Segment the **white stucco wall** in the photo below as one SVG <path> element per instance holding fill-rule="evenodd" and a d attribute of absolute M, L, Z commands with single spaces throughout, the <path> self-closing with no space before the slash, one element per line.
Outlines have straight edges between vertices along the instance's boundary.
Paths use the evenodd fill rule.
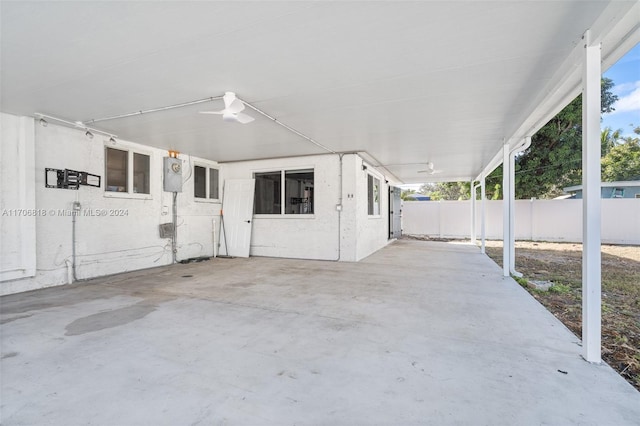
<path fill-rule="evenodd" d="M 582 242 L 582 200 L 515 200 L 515 239 L 524 240 L 554 241 L 563 242 Z M 470 238 L 470 208 L 469 201 L 426 201 L 424 202 L 405 202 L 403 206 L 403 234 L 424 235 L 448 238 Z M 602 199 L 602 239 L 604 243 L 640 245 L 640 199 Z M 491 239 L 502 239 L 502 201 L 486 201 L 486 238 Z M 477 237 L 480 238 L 480 202 L 478 202 L 476 216 Z"/>
<path fill-rule="evenodd" d="M 2 267 L 20 275 L 3 275 L 0 281 L 0 294 L 7 294 L 68 283 L 72 253 L 72 206 L 77 201 L 82 207 L 76 218 L 76 275 L 79 280 L 170 264 L 172 260 L 171 240 L 159 238 L 158 224 L 172 222 L 172 193 L 162 191 L 162 163 L 167 151 L 119 139 L 114 144 L 98 134 L 89 140 L 84 131 L 52 124 L 42 127 L 32 119 L 2 114 L 2 184 L 3 209 L 29 209 L 43 214 L 18 219 L 2 217 Z M 255 216 L 253 222 L 251 255 L 328 260 L 358 261 L 388 244 L 388 187 L 383 176 L 370 165 L 363 171 L 363 159 L 355 154 L 345 154 L 342 159 L 336 154 L 218 164 L 214 161 L 192 157 L 183 152 L 183 192 L 178 194 L 177 260 L 214 255 L 214 233 L 220 235 L 220 213 L 224 179 L 251 178 L 255 172 L 314 168 L 314 215 Z M 150 155 L 150 194 L 124 194 L 105 191 L 105 145 Z M 45 188 L 45 168 L 78 170 L 102 176 L 102 187 L 80 186 L 79 190 Z M 219 168 L 220 200 L 198 200 L 194 199 L 193 164 Z M 375 175 L 380 181 L 380 215 L 369 216 L 367 210 L 367 173 Z"/>
<path fill-rule="evenodd" d="M 336 208 L 339 198 L 339 158 L 334 155 L 318 155 L 314 156 L 263 160 L 230 163 L 222 164 L 225 179 L 251 179 L 256 172 L 314 169 L 314 213 L 298 215 L 254 215 L 253 220 L 250 255 L 325 260 L 338 260 L 339 252 L 338 229 L 338 212 Z"/>
<path fill-rule="evenodd" d="M 0 282 L 34 276 L 36 268 L 36 239 L 35 192 L 34 119 L 26 117 L 21 117 L 0 113 Z"/>
<path fill-rule="evenodd" d="M 386 181 L 386 177 L 377 171 L 369 164 L 360 160 L 356 159 L 355 170 L 355 176 L 357 200 L 356 204 L 357 212 L 356 255 L 356 260 L 360 260 L 368 256 L 387 244 L 389 232 L 388 227 L 389 220 L 388 213 L 388 195 L 389 187 Z M 380 184 L 380 214 L 372 216 L 368 215 L 368 175 L 370 174 L 379 180 Z M 362 171 L 362 163 L 368 168 Z"/>
<path fill-rule="evenodd" d="M 82 279 L 169 264 L 172 260 L 170 239 L 159 238 L 158 224 L 171 222 L 172 194 L 162 191 L 162 158 L 167 155 L 166 151 L 126 141 L 118 140 L 114 147 L 137 150 L 150 155 L 150 195 L 140 198 L 128 198 L 124 195 L 104 192 L 105 165 L 104 160 L 105 143 L 111 145 L 105 137 L 98 135 L 89 140 L 82 131 L 50 124 L 46 127 L 33 125 L 35 136 L 34 163 L 35 179 L 35 210 L 46 213 L 35 217 L 36 240 L 35 253 L 36 270 L 34 277 L 0 282 L 0 293 L 5 294 L 64 284 L 68 281 L 68 264 L 72 257 L 72 218 L 69 213 L 75 200 L 81 203 L 81 212 L 76 218 L 77 278 Z M 213 166 L 217 163 L 182 155 L 184 174 L 183 192 L 178 195 L 178 259 L 213 255 L 213 219 L 219 217 L 220 203 L 194 202 L 192 175 L 190 171 L 191 161 L 199 160 Z M 82 186 L 77 190 L 45 188 L 45 168 L 68 169 L 83 171 L 102 176 L 102 188 Z M 3 179 L 3 192 L 6 186 L 14 187 Z M 2 259 L 8 249 L 2 244 Z M 97 211 L 107 212 L 98 216 Z"/>
<path fill-rule="evenodd" d="M 254 173 L 283 170 L 314 169 L 314 215 L 254 215 L 250 255 L 326 260 L 358 261 L 388 244 L 388 187 L 385 183 L 385 178 L 370 166 L 366 172 L 362 170 L 363 160 L 356 154 L 347 154 L 343 156 L 341 166 L 340 157 L 335 154 L 302 157 L 248 161 L 222 164 L 225 179 L 243 179 L 252 178 Z M 376 217 L 368 217 L 367 212 L 367 172 L 377 175 L 381 182 L 381 214 Z M 340 202 L 342 192 L 342 209 L 339 213 L 336 207 Z"/>

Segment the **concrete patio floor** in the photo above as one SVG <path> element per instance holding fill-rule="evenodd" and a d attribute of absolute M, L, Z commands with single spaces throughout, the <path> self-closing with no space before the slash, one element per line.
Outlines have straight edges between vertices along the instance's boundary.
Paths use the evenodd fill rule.
<path fill-rule="evenodd" d="M 400 240 L 357 264 L 266 258 L 220 259 L 111 276 L 76 285 L 2 297 L 1 301 L 1 424 L 185 425 L 206 424 L 242 425 L 465 424 L 481 425 L 566 424 L 640 424 L 640 394 L 606 365 L 591 365 L 581 359 L 579 340 L 514 281 L 502 278 L 500 268 L 470 245 Z"/>

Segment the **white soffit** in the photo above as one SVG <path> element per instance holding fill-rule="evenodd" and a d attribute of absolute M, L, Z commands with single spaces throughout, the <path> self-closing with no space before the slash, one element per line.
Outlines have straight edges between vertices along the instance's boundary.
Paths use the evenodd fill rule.
<path fill-rule="evenodd" d="M 554 108 L 577 94 L 579 79 L 575 72 L 575 51 L 585 30 L 591 28 L 603 42 L 603 58 L 620 56 L 638 34 L 638 1 L 557 1 L 265 2 L 1 2 L 1 111 L 20 115 L 49 114 L 74 121 L 92 119 L 179 103 L 235 91 L 240 97 L 338 153 L 362 151 L 405 183 L 473 178 L 494 158 L 505 138 L 519 137 L 529 132 Z M 221 161 L 229 161 L 322 153 L 321 149 L 248 109 L 257 121 L 246 125 L 222 122 L 219 117 L 198 114 L 199 110 L 222 109 L 221 100 L 207 104 L 98 123 L 96 127 L 130 140 Z M 428 176 L 418 172 L 430 161 L 440 173 Z"/>

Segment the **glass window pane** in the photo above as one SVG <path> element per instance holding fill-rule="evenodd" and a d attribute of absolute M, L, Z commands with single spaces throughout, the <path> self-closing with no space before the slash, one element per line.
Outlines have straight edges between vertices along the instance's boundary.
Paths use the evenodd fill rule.
<path fill-rule="evenodd" d="M 285 171 L 285 214 L 313 214 L 314 182 L 314 171 L 312 170 L 307 170 Z"/>
<path fill-rule="evenodd" d="M 254 214 L 281 214 L 281 171 L 276 172 L 260 173 L 255 173 L 255 186 L 254 209 Z"/>
<path fill-rule="evenodd" d="M 373 176 L 369 175 L 368 176 L 367 186 L 368 190 L 368 215 L 373 215 L 374 208 L 373 207 Z"/>
<path fill-rule="evenodd" d="M 105 191 L 114 192 L 127 192 L 128 188 L 127 173 L 128 175 L 128 153 L 129 152 L 111 148 L 105 148 L 106 163 L 106 176 Z"/>
<path fill-rule="evenodd" d="M 150 156 L 137 153 L 133 153 L 133 193 L 150 194 Z"/>
<path fill-rule="evenodd" d="M 194 197 L 199 198 L 206 198 L 206 168 L 199 166 L 194 166 Z"/>
<path fill-rule="evenodd" d="M 211 168 L 209 171 L 210 172 L 209 179 L 209 199 L 219 199 L 219 173 L 218 169 Z"/>
<path fill-rule="evenodd" d="M 371 175 L 368 175 L 367 188 L 368 186 L 368 215 L 380 215 L 380 183 L 379 179 L 375 178 Z"/>
<path fill-rule="evenodd" d="M 380 215 L 380 183 L 379 179 L 374 178 L 373 181 L 373 201 L 374 215 Z"/>

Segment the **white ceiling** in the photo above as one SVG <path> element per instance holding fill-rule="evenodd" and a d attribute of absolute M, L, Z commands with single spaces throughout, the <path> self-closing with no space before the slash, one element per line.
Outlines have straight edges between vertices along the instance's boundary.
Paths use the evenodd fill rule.
<path fill-rule="evenodd" d="M 221 95 L 227 90 L 336 152 L 363 151 L 404 183 L 475 178 L 495 156 L 505 139 L 529 132 L 547 112 L 540 105 L 575 95 L 580 73 L 562 71 L 575 69 L 575 51 L 585 30 L 591 28 L 603 43 L 603 54 L 620 57 L 620 46 L 638 35 L 639 9 L 637 1 L 475 1 L 291 2 L 258 1 L 164 2 L 1 2 L 1 111 L 32 116 L 37 111 L 73 121 L 83 121 Z M 124 139 L 220 161 L 228 161 L 321 153 L 322 149 L 248 109 L 257 120 L 250 124 L 225 123 L 217 116 L 197 114 L 199 110 L 222 109 L 222 101 L 97 123 L 93 126 Z M 430 161 L 441 174 L 430 176 L 418 173 Z"/>

